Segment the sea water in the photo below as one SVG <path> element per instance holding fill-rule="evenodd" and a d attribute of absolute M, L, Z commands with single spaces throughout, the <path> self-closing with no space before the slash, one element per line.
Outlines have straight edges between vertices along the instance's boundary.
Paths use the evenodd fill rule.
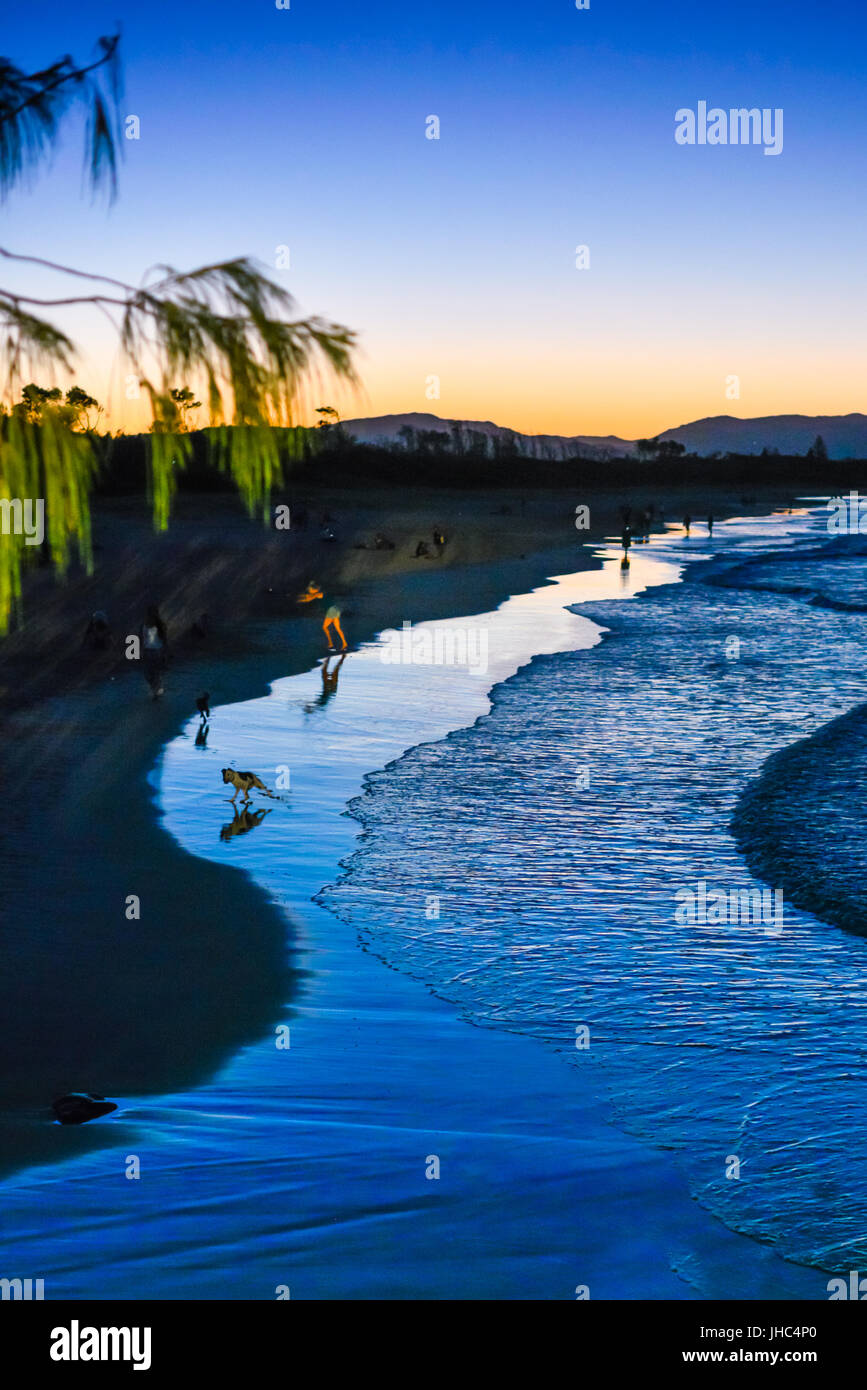
<path fill-rule="evenodd" d="M 867 939 L 839 927 L 863 928 L 864 840 L 850 832 L 841 866 L 821 882 L 837 926 L 800 909 L 775 879 L 775 827 L 766 820 L 763 785 L 753 786 L 769 756 L 809 739 L 867 696 L 867 548 L 863 540 L 831 542 L 820 528 L 777 554 L 743 556 L 721 543 L 714 565 L 689 567 L 683 583 L 650 590 L 631 604 L 587 603 L 579 610 L 610 630 L 596 648 L 541 657 L 496 689 L 491 714 L 443 741 L 424 743 L 370 778 L 351 808 L 365 834 L 339 881 L 321 895 L 384 960 L 423 979 L 478 1023 L 528 1034 L 599 1074 L 619 1123 L 677 1154 L 695 1197 L 732 1227 L 769 1242 L 787 1258 L 840 1271 L 867 1262 L 867 1043 Z M 789 811 L 788 865 L 809 853 L 815 879 L 833 848 L 850 800 L 863 805 L 864 761 L 848 765 L 844 742 L 835 751 L 840 778 L 826 804 L 818 806 L 813 783 L 827 759 L 802 755 L 790 776 L 782 760 L 773 782 L 774 795 Z M 750 845 L 764 844 L 764 879 L 754 878 L 731 827 L 744 792 L 751 798 Z M 415 904 L 431 894 L 441 902 L 437 920 L 421 921 Z"/>

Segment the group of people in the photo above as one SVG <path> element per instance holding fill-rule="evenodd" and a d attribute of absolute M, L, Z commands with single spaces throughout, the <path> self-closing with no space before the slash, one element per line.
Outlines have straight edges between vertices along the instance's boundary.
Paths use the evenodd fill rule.
<path fill-rule="evenodd" d="M 395 543 L 388 537 L 378 532 L 374 537 L 372 544 L 369 545 L 365 542 L 359 542 L 354 545 L 354 549 L 367 550 L 371 549 L 377 551 L 393 551 L 395 548 Z"/>
<path fill-rule="evenodd" d="M 440 527 L 436 527 L 433 531 L 433 549 L 425 539 L 419 539 L 413 558 L 439 558 L 442 554 L 447 541 Z"/>
<path fill-rule="evenodd" d="M 167 630 L 157 605 L 152 603 L 147 608 L 136 635 L 139 643 L 139 653 L 145 678 L 155 699 L 164 693 L 163 676 L 169 657 L 169 648 Z M 97 610 L 91 615 L 84 633 L 83 645 L 95 652 L 110 650 L 113 636 L 108 617 L 104 610 Z M 192 633 L 204 635 L 206 631 L 207 615 L 203 613 L 193 626 Z"/>
<path fill-rule="evenodd" d="M 164 679 L 171 653 L 167 626 L 156 603 L 147 605 L 143 619 L 136 634 L 142 670 L 153 699 L 157 699 L 165 693 Z M 108 617 L 104 610 L 96 610 L 90 617 L 84 634 L 83 645 L 93 652 L 109 650 L 113 636 Z M 331 652 L 336 651 L 335 636 L 339 639 L 343 653 L 347 652 L 348 644 L 341 625 L 341 612 L 337 603 L 328 603 L 322 626 Z M 317 581 L 311 580 L 302 594 L 298 594 L 298 603 L 309 603 L 324 599 L 324 593 Z M 196 702 L 201 721 L 200 735 L 206 730 L 210 716 L 209 695 L 206 691 Z M 207 614 L 202 614 L 191 627 L 190 634 L 201 639 L 208 634 Z M 202 744 L 206 738 L 205 732 L 201 739 Z"/>
<path fill-rule="evenodd" d="M 655 518 L 659 529 L 663 529 L 665 525 L 664 513 L 651 504 L 643 510 L 636 512 L 628 505 L 620 506 L 620 513 L 622 525 L 621 542 L 623 551 L 622 568 L 629 568 L 628 552 L 633 543 L 648 543 L 651 529 Z M 687 513 L 683 518 L 682 526 L 687 538 L 691 533 L 692 517 Z M 708 537 L 713 536 L 714 517 L 710 513 L 707 518 Z"/>
<path fill-rule="evenodd" d="M 170 655 L 167 627 L 157 604 L 147 605 L 143 619 L 135 635 L 138 643 L 137 655 L 141 661 L 144 676 L 154 699 L 159 698 L 164 692 L 164 675 Z M 85 629 L 83 645 L 93 652 L 109 651 L 113 640 L 113 633 L 105 610 L 96 610 L 91 616 Z M 190 630 L 191 635 L 201 639 L 208 634 L 208 615 L 203 613 L 194 623 Z"/>
<path fill-rule="evenodd" d="M 691 516 L 688 514 L 683 517 L 683 528 L 687 537 L 691 536 L 690 535 L 692 520 Z M 712 537 L 713 532 L 714 518 L 710 513 L 707 518 L 707 528 L 709 537 Z"/>

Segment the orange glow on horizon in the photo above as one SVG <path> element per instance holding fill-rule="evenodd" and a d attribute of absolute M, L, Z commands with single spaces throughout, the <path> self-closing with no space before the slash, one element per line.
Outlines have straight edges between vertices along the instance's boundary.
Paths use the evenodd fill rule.
<path fill-rule="evenodd" d="M 820 376 L 811 362 L 786 360 L 753 349 L 735 362 L 715 348 L 703 348 L 673 370 L 671 353 L 661 353 L 655 360 L 642 352 L 613 352 L 608 345 L 589 362 L 550 350 L 517 367 L 502 348 L 484 359 L 466 360 L 460 352 L 388 354 L 388 361 L 359 360 L 360 389 L 324 385 L 310 389 L 296 423 L 314 425 L 317 405 L 334 405 L 342 420 L 424 412 L 446 420 L 488 421 L 527 435 L 650 437 L 698 419 L 723 415 L 744 419 L 775 415 L 845 415 L 867 409 L 862 378 L 856 363 L 842 345 L 836 357 L 824 358 Z M 75 380 L 106 406 L 100 428 L 129 433 L 147 432 L 151 417 L 146 393 L 129 400 L 126 393 L 133 389 L 116 362 L 108 369 L 82 360 L 80 370 L 58 384 L 65 390 Z M 204 406 L 190 417 L 193 428 L 209 424 Z M 737 377 L 738 395 L 732 395 L 732 377 Z"/>

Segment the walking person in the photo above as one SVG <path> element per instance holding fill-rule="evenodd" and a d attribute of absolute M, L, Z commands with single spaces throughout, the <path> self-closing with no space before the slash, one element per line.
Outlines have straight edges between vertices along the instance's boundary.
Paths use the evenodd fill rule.
<path fill-rule="evenodd" d="M 141 656 L 145 678 L 151 690 L 152 698 L 156 699 L 164 693 L 163 677 L 168 660 L 168 641 L 167 630 L 157 605 L 151 603 L 146 610 L 145 617 L 140 630 Z"/>

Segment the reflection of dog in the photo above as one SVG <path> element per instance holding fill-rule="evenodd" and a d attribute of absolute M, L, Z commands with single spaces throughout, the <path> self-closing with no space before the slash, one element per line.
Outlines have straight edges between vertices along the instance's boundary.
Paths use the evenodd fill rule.
<path fill-rule="evenodd" d="M 234 785 L 235 789 L 234 795 L 230 799 L 235 802 L 239 791 L 244 791 L 244 801 L 249 804 L 250 798 L 250 790 L 254 787 L 273 799 L 279 800 L 263 783 L 255 773 L 249 771 L 243 772 L 237 771 L 231 768 L 222 768 L 223 783 Z"/>
<path fill-rule="evenodd" d="M 254 811 L 250 811 L 245 807 L 235 809 L 232 822 L 224 824 L 220 831 L 220 839 L 225 842 L 237 835 L 246 833 L 261 823 L 265 815 L 271 813 L 271 808 L 260 808 Z"/>

